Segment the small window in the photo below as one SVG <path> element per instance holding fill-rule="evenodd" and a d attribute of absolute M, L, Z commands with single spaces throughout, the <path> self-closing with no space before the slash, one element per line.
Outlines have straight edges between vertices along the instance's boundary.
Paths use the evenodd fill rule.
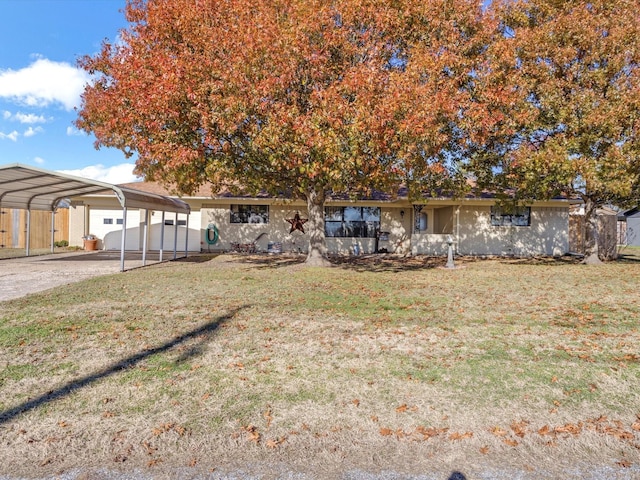
<path fill-rule="evenodd" d="M 108 225 L 114 224 L 113 223 L 113 219 L 111 218 L 104 218 L 103 220 L 103 224 Z"/>
<path fill-rule="evenodd" d="M 230 205 L 230 223 L 269 223 L 269 209 L 268 205 Z"/>
<path fill-rule="evenodd" d="M 186 220 L 178 220 L 177 225 L 180 226 L 186 226 L 187 224 Z"/>
<path fill-rule="evenodd" d="M 172 219 L 165 219 L 164 224 L 166 226 L 173 226 L 174 224 L 174 220 Z"/>
<path fill-rule="evenodd" d="M 420 232 L 426 232 L 428 229 L 428 218 L 427 213 L 423 212 L 421 212 L 418 216 L 417 223 L 419 233 Z"/>
<path fill-rule="evenodd" d="M 491 226 L 531 226 L 531 207 L 516 207 L 509 209 L 499 206 L 491 207 Z"/>
<path fill-rule="evenodd" d="M 123 225 L 123 219 L 119 218 L 120 219 L 116 219 L 116 224 L 119 225 Z"/>

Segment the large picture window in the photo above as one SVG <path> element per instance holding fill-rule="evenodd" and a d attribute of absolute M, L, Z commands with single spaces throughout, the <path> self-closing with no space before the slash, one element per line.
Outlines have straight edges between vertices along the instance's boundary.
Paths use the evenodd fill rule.
<path fill-rule="evenodd" d="M 269 223 L 269 209 L 268 205 L 231 205 L 230 210 L 230 223 Z"/>
<path fill-rule="evenodd" d="M 376 207 L 325 207 L 325 233 L 327 237 L 375 237 L 380 228 L 380 208 Z"/>
<path fill-rule="evenodd" d="M 531 207 L 515 207 L 508 210 L 498 206 L 493 206 L 491 209 L 491 226 L 531 226 Z"/>

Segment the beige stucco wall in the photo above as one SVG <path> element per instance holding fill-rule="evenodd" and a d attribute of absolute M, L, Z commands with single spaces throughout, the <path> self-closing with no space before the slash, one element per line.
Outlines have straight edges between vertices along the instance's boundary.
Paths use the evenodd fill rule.
<path fill-rule="evenodd" d="M 232 202 L 221 204 L 213 204 L 204 202 L 201 214 L 201 225 L 203 233 L 210 223 L 217 227 L 220 236 L 217 244 L 209 248 L 213 251 L 220 250 L 230 250 L 232 243 L 255 243 L 258 250 L 266 251 L 270 243 L 281 242 L 284 251 L 304 252 L 308 250 L 308 236 L 299 231 L 290 232 L 291 224 L 285 220 L 294 216 L 296 212 L 303 218 L 307 218 L 307 210 L 305 206 L 295 204 L 279 205 L 269 205 L 269 222 L 252 224 L 238 223 L 230 223 L 230 204 L 242 204 L 246 202 Z M 253 201 L 248 203 L 267 206 L 268 202 Z M 205 243 L 204 248 L 208 248 Z"/>
<path fill-rule="evenodd" d="M 558 202 L 532 206 L 530 227 L 495 227 L 490 224 L 490 201 L 474 201 L 457 205 L 454 201 L 434 201 L 421 208 L 427 215 L 427 230 L 419 233 L 413 233 L 416 213 L 410 203 L 366 204 L 381 207 L 381 231 L 386 234 L 377 247 L 396 254 L 416 254 L 445 255 L 447 251 L 447 240 L 454 239 L 457 253 L 472 255 L 510 255 L 521 256 L 544 255 L 561 255 L 569 251 L 568 227 L 569 223 L 568 206 L 560 206 Z M 307 253 L 309 236 L 298 231 L 291 232 L 288 220 L 297 213 L 307 219 L 306 205 L 302 202 L 281 202 L 264 199 L 188 199 L 193 212 L 189 219 L 189 250 L 229 251 L 232 243 L 256 243 L 257 251 L 267 251 L 269 243 L 280 242 L 284 251 Z M 87 211 L 118 207 L 113 197 L 87 197 L 69 208 L 70 245 L 82 246 L 82 236 L 92 231 L 87 225 Z M 269 205 L 269 222 L 254 224 L 231 224 L 230 219 L 230 204 L 244 204 Z M 330 253 L 349 254 L 353 253 L 353 245 L 357 244 L 361 253 L 374 253 L 376 246 L 375 238 L 326 238 Z M 159 244 L 157 231 L 161 223 L 161 212 L 155 212 L 151 219 L 151 232 L 150 249 L 157 249 Z M 205 241 L 206 227 L 212 223 L 219 229 L 220 239 L 216 245 L 208 246 Z M 173 228 L 165 227 L 165 249 L 173 245 Z M 127 224 L 128 229 L 137 230 L 137 237 L 141 238 L 139 219 L 135 225 Z M 178 248 L 184 248 L 184 234 L 179 230 Z M 338 206 L 354 204 L 347 202 L 330 204 Z M 175 214 L 166 213 L 166 218 L 173 219 Z"/>
<path fill-rule="evenodd" d="M 490 206 L 462 206 L 460 209 L 457 251 L 461 254 L 478 255 L 511 255 L 520 256 L 551 255 L 558 256 L 569 252 L 568 226 L 569 222 L 568 208 L 558 207 L 531 206 L 531 225 L 524 227 L 500 227 L 492 226 L 490 220 Z"/>

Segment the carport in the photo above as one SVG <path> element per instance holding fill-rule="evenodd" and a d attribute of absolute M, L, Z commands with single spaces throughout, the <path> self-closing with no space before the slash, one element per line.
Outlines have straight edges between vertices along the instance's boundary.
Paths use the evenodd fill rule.
<path fill-rule="evenodd" d="M 188 204 L 178 199 L 141 191 L 129 188 L 37 168 L 16 163 L 0 166 L 0 208 L 11 208 L 27 210 L 26 256 L 29 256 L 30 250 L 29 240 L 31 227 L 30 214 L 32 210 L 51 211 L 51 251 L 54 252 L 54 212 L 63 203 L 74 197 L 111 191 L 116 197 L 123 211 L 122 236 L 120 258 L 120 270 L 125 271 L 125 247 L 127 223 L 126 218 L 127 209 L 144 209 L 145 215 L 143 224 L 144 232 L 142 254 L 142 264 L 146 263 L 149 211 L 161 211 L 163 217 L 159 258 L 162 262 L 164 231 L 164 217 L 166 212 L 174 213 L 177 219 L 178 214 L 186 214 L 188 223 L 190 208 Z M 177 232 L 178 224 L 176 220 L 174 227 L 173 259 L 177 258 Z M 184 256 L 188 256 L 188 228 Z"/>

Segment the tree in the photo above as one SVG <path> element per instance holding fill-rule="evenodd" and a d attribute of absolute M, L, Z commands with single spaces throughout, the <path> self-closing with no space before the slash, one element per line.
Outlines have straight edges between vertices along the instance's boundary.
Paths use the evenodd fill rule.
<path fill-rule="evenodd" d="M 179 193 L 189 193 L 202 184 L 211 183 L 215 189 L 236 189 L 306 199 L 309 217 L 309 263 L 323 264 L 326 259 L 323 206 L 329 194 L 346 194 L 353 196 L 377 189 L 393 191 L 404 181 L 416 197 L 425 188 L 447 188 L 455 193 L 463 184 L 455 163 L 463 137 L 458 121 L 470 102 L 469 86 L 486 42 L 481 6 L 474 0 L 400 0 L 393 2 L 378 0 L 286 0 L 263 2 L 244 0 L 129 0 L 124 13 L 130 25 L 117 44 L 105 43 L 99 55 L 83 58 L 79 64 L 96 77 L 85 90 L 76 126 L 96 135 L 96 146 L 115 147 L 136 158 L 136 173 L 171 186 Z"/>
<path fill-rule="evenodd" d="M 477 100 L 484 103 L 499 119 L 485 128 L 480 136 L 485 143 L 476 145 L 477 151 L 470 164 L 481 183 L 509 191 L 516 201 L 527 201 L 560 195 L 577 196 L 584 201 L 586 219 L 586 263 L 599 263 L 596 209 L 607 204 L 623 205 L 632 200 L 633 190 L 640 179 L 640 20 L 637 2 L 624 0 L 504 0 L 493 2 L 492 11 L 500 25 L 500 33 L 491 43 L 481 77 Z M 495 96 L 496 91 L 502 91 L 505 95 Z"/>

